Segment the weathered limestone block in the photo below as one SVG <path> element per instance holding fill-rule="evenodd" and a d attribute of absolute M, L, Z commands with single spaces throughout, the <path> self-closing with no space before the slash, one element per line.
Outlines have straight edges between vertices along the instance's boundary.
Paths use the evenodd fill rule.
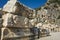
<path fill-rule="evenodd" d="M 6 27 L 15 27 L 28 28 L 33 26 L 29 23 L 29 19 L 25 17 L 16 15 L 10 14 L 12 13 L 9 13 L 5 14 L 2 16 L 3 20 L 3 26 Z"/>
<path fill-rule="evenodd" d="M 6 14 L 5 13 L 2 17 L 3 21 L 3 26 L 5 27 L 10 26 L 10 27 L 14 25 L 13 18 L 13 14 L 9 13 Z"/>
<path fill-rule="evenodd" d="M 30 23 L 28 18 L 21 16 L 19 16 L 15 15 L 14 17 L 13 15 L 13 19 L 15 24 L 14 26 L 16 27 L 27 28 L 33 27 L 32 26 Z"/>
<path fill-rule="evenodd" d="M 31 9 L 28 7 L 20 3 L 16 0 L 11 0 L 9 1 L 4 5 L 3 10 L 5 12 L 11 12 L 12 14 L 16 14 L 21 16 L 28 17 L 28 18 L 32 16 L 33 16 L 33 9 Z"/>
<path fill-rule="evenodd" d="M 4 38 L 18 38 L 21 37 L 19 38 L 23 37 L 21 38 L 31 36 L 32 34 L 30 31 L 30 29 L 26 29 L 14 28 L 7 28 L 5 29 L 3 35 L 4 33 Z"/>
<path fill-rule="evenodd" d="M 35 26 L 37 22 L 38 22 L 36 18 L 29 20 L 30 23 L 34 26 Z"/>
<path fill-rule="evenodd" d="M 7 2 L 5 6 L 4 4 L 3 11 L 10 12 L 14 12 L 12 11 L 16 9 L 15 4 L 17 1 L 18 0 L 11 0 Z"/>
<path fill-rule="evenodd" d="M 39 23 L 35 25 L 37 28 L 42 28 L 43 24 L 41 23 Z"/>

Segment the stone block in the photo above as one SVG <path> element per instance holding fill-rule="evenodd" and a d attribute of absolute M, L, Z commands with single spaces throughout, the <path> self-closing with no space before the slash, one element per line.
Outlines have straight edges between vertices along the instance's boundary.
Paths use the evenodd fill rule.
<path fill-rule="evenodd" d="M 30 29 L 25 29 L 13 28 L 9 28 L 11 29 L 7 28 L 5 29 L 3 35 L 4 33 L 4 38 L 19 38 L 24 37 L 28 37 L 32 35 L 33 35 L 30 31 Z"/>

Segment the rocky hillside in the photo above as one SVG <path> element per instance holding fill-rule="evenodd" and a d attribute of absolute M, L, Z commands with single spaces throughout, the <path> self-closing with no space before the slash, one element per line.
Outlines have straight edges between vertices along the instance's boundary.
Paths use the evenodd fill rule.
<path fill-rule="evenodd" d="M 60 1 L 59 0 L 49 0 L 43 7 L 37 8 L 37 11 L 40 11 L 40 14 L 43 14 L 43 15 L 40 16 L 44 16 L 44 17 L 42 17 L 45 22 L 47 20 L 47 22 L 49 22 L 49 23 L 58 24 L 59 25 L 60 24 Z M 46 10 L 46 12 L 42 10 Z M 41 10 L 43 11 L 42 13 L 41 12 Z M 43 12 L 45 12 L 44 14 Z M 45 16 L 47 16 L 46 18 Z M 45 15 L 45 14 L 47 14 Z M 37 13 L 38 14 L 38 13 Z M 44 17 L 45 17 L 45 18 Z M 44 20 L 45 19 L 45 20 Z"/>

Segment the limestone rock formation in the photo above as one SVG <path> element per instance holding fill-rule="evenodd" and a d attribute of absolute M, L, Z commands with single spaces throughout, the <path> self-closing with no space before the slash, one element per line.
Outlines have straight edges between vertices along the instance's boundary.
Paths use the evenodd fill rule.
<path fill-rule="evenodd" d="M 60 22 L 58 22 L 60 18 L 59 19 L 60 13 L 60 8 L 59 10 L 60 6 L 60 3 L 59 5 L 57 1 L 57 4 L 56 1 L 51 3 L 50 1 L 54 1 L 52 0 L 48 1 L 45 5 L 45 6 L 41 7 L 41 8 L 39 11 L 38 9 L 39 13 L 37 13 L 40 18 L 41 21 L 41 19 L 45 21 L 44 22 L 52 23 L 55 24 L 59 25 L 60 23 Z M 45 11 L 44 12 L 43 10 L 47 10 Z M 41 9 L 42 10 L 42 11 L 41 13 Z M 44 14 L 43 15 L 43 13 L 44 13 Z M 39 14 L 40 14 L 40 15 L 39 16 Z"/>
<path fill-rule="evenodd" d="M 10 14 L 12 13 L 6 13 L 8 14 L 4 14 L 2 17 L 3 21 L 3 26 L 6 27 L 31 27 L 31 24 L 29 23 L 29 19 L 25 17 L 16 15 Z"/>
<path fill-rule="evenodd" d="M 29 19 L 25 17 L 21 16 L 14 15 L 13 17 L 14 23 L 15 25 L 13 26 L 18 27 L 24 28 L 25 26 L 27 28 L 32 27 L 30 23 L 29 24 Z"/>
<path fill-rule="evenodd" d="M 3 21 L 3 26 L 5 27 L 9 26 L 13 26 L 14 25 L 13 20 L 13 14 L 9 13 L 6 14 L 5 13 L 2 17 Z"/>
<path fill-rule="evenodd" d="M 58 0 L 55 0 L 53 1 L 53 0 L 48 1 L 45 5 L 39 8 L 37 8 L 38 10 L 36 10 L 37 11 L 37 19 L 38 19 L 38 21 L 43 24 L 42 27 L 54 29 L 53 28 L 56 28 L 56 25 L 57 25 L 57 27 L 60 27 L 60 4 L 59 4 L 60 2 Z M 49 23 L 50 25 L 48 25 Z M 54 26 L 52 26 L 53 24 Z M 45 24 L 47 24 L 45 25 Z M 55 2 L 54 1 L 55 1 Z M 57 1 L 58 1 L 58 2 Z M 52 2 L 52 3 L 51 2 Z M 58 2 L 59 2 L 59 3 Z M 45 26 L 46 26 L 46 27 Z"/>
<path fill-rule="evenodd" d="M 4 5 L 3 10 L 5 12 L 11 12 L 13 14 L 20 15 L 21 16 L 28 17 L 28 18 L 32 16 L 33 16 L 34 10 L 28 7 L 21 3 L 16 0 L 11 0 L 9 1 Z"/>
<path fill-rule="evenodd" d="M 29 21 L 30 17 L 33 17 L 34 10 L 29 8 L 29 7 L 26 6 L 22 4 L 16 0 L 9 0 L 4 6 L 2 10 L 3 11 L 2 15 L 3 13 L 2 18 L 3 21 L 2 24 L 3 27 L 1 29 L 1 40 L 3 40 L 5 38 L 10 38 L 14 39 L 15 37 L 18 38 L 24 36 L 28 36 L 32 35 L 30 31 L 30 29 L 32 26 L 32 25 Z"/>
<path fill-rule="evenodd" d="M 11 29 L 6 28 L 4 31 L 4 38 L 12 38 L 19 37 L 30 36 L 32 33 L 31 34 L 29 29 L 25 29 L 17 28 L 12 28 L 14 29 L 10 28 Z"/>
<path fill-rule="evenodd" d="M 3 7 L 3 11 L 10 12 L 14 12 L 12 11 L 16 12 L 14 11 L 15 9 L 15 3 L 18 1 L 16 0 L 12 0 L 8 1 L 6 5 Z"/>

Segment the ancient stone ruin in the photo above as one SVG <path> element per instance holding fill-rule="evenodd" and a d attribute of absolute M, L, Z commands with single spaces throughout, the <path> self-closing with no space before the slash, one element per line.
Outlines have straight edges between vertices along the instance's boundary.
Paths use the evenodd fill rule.
<path fill-rule="evenodd" d="M 24 39 L 24 40 L 29 40 L 29 38 L 27 38 L 29 36 L 32 34 L 29 29 L 32 27 L 31 23 L 29 22 L 29 19 L 31 19 L 31 17 L 33 16 L 34 10 L 20 3 L 20 2 L 18 2 L 17 0 L 10 0 L 5 4 L 2 10 L 3 12 L 2 12 L 2 18 L 0 19 L 0 38 L 1 40 L 23 40 Z M 23 37 L 23 38 L 22 38 Z M 25 38 L 26 37 L 26 38 Z"/>

